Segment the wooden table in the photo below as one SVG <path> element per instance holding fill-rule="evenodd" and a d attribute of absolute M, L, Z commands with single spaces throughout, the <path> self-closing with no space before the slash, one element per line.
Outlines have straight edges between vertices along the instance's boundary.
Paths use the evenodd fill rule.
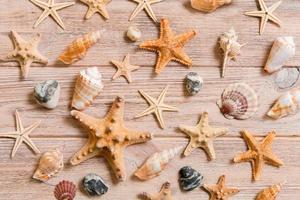
<path fill-rule="evenodd" d="M 67 27 L 63 31 L 50 17 L 35 29 L 31 28 L 42 11 L 27 0 L 0 0 L 0 56 L 4 55 L 12 49 L 12 43 L 9 37 L 11 29 L 19 32 L 23 38 L 29 39 L 37 33 L 42 33 L 42 38 L 39 48 L 42 53 L 50 59 L 48 66 L 32 65 L 29 78 L 25 80 L 20 80 L 20 69 L 16 63 L 0 63 L 0 133 L 15 130 L 14 115 L 15 108 L 19 110 L 25 126 L 42 119 L 41 126 L 30 135 L 42 152 L 56 148 L 61 149 L 64 154 L 66 166 L 63 172 L 49 181 L 49 185 L 37 182 L 31 178 L 40 156 L 35 155 L 23 144 L 13 160 L 9 156 L 14 143 L 12 139 L 0 139 L 0 200 L 27 199 L 53 199 L 53 185 L 64 179 L 71 180 L 78 184 L 87 173 L 93 172 L 101 175 L 110 186 L 109 192 L 100 199 L 137 199 L 137 194 L 144 191 L 152 193 L 159 191 L 163 182 L 170 181 L 172 185 L 175 199 L 209 199 L 208 194 L 201 189 L 186 193 L 181 192 L 178 185 L 178 170 L 185 165 L 190 165 L 204 174 L 206 183 L 214 185 L 220 175 L 226 174 L 228 185 L 237 187 L 242 191 L 231 199 L 252 200 L 260 190 L 272 184 L 287 181 L 278 199 L 283 200 L 299 200 L 300 182 L 300 142 L 299 125 L 300 114 L 276 121 L 268 119 L 265 114 L 275 100 L 283 91 L 278 89 L 274 82 L 275 75 L 266 75 L 262 69 L 273 41 L 277 36 L 293 35 L 297 43 L 300 39 L 300 0 L 285 0 L 275 13 L 284 22 L 282 29 L 271 23 L 267 24 L 265 34 L 258 36 L 259 19 L 245 16 L 242 12 L 258 9 L 254 0 L 236 0 L 230 6 L 222 8 L 211 14 L 204 14 L 191 9 L 188 0 L 168 0 L 152 6 L 158 18 L 165 17 L 169 18 L 172 29 L 179 33 L 194 28 L 198 33 L 197 37 L 187 44 L 185 50 L 193 60 L 193 66 L 190 70 L 177 63 L 172 63 L 158 76 L 154 76 L 153 69 L 156 59 L 155 53 L 147 52 L 138 49 L 138 43 L 130 43 L 124 39 L 124 32 L 130 24 L 138 26 L 143 32 L 143 40 L 157 38 L 159 28 L 142 11 L 132 23 L 127 21 L 136 4 L 126 0 L 113 0 L 107 7 L 111 18 L 106 22 L 98 14 L 86 21 L 83 18 L 88 7 L 78 2 L 73 6 L 58 12 Z M 74 119 L 70 116 L 70 105 L 76 76 L 80 70 L 92 66 L 97 66 L 103 75 L 105 87 L 101 94 L 85 112 L 96 117 L 103 117 L 116 95 L 124 95 L 126 102 L 125 115 L 126 125 L 131 128 L 151 131 L 156 138 L 146 144 L 131 146 L 125 152 L 128 180 L 120 183 L 114 182 L 110 169 L 103 158 L 95 158 L 87 161 L 78 166 L 70 166 L 67 161 L 86 141 L 87 131 Z M 131 177 L 136 168 L 150 155 L 156 151 L 180 145 L 186 145 L 188 141 L 185 135 L 178 130 L 178 124 L 196 125 L 202 111 L 209 111 L 212 126 L 229 127 L 231 132 L 215 141 L 217 159 L 209 162 L 203 150 L 195 150 L 191 156 L 184 158 L 177 157 L 163 173 L 158 177 L 146 182 L 140 182 Z M 261 181 L 251 183 L 251 168 L 249 163 L 233 164 L 232 159 L 236 154 L 246 150 L 245 142 L 239 136 L 242 129 L 247 129 L 260 138 L 273 129 L 277 131 L 277 137 L 274 143 L 274 152 L 285 162 L 285 166 L 279 169 L 265 165 Z M 216 105 L 222 91 L 227 85 L 242 81 L 247 82 L 258 92 L 260 106 L 258 112 L 253 118 L 244 121 L 228 120 L 223 117 Z M 90 50 L 84 59 L 68 67 L 57 63 L 57 57 L 72 40 L 87 32 L 104 28 L 106 32 L 101 41 Z M 217 39 L 221 33 L 233 26 L 239 34 L 241 43 L 247 42 L 238 61 L 230 63 L 226 78 L 220 79 L 220 65 L 221 61 L 217 52 Z M 167 129 L 161 130 L 152 115 L 134 120 L 135 115 L 147 107 L 145 100 L 139 95 L 138 90 L 142 89 L 150 95 L 157 96 L 168 83 L 170 85 L 165 102 L 181 109 L 179 113 L 164 113 Z M 59 105 L 55 110 L 47 110 L 36 104 L 32 96 L 33 88 L 37 83 L 49 79 L 56 79 L 61 83 L 62 89 Z M 133 74 L 133 83 L 128 85 L 123 78 L 112 81 L 110 80 L 116 69 L 110 63 L 111 59 L 122 60 L 127 53 L 132 54 L 132 64 L 143 66 Z M 183 79 L 189 71 L 198 72 L 204 79 L 204 88 L 197 96 L 189 97 L 184 95 Z M 296 66 L 300 61 L 300 55 L 298 50 L 296 56 L 288 62 L 286 66 Z M 88 199 L 83 192 L 78 191 L 77 199 Z M 267 5 L 275 4 L 275 0 L 266 0 Z"/>

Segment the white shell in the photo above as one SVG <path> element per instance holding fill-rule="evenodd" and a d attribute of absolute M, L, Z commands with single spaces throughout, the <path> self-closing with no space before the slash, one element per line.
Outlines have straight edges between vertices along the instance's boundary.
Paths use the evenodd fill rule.
<path fill-rule="evenodd" d="M 140 39 L 142 35 L 141 31 L 136 27 L 134 26 L 130 26 L 127 31 L 127 34 L 126 34 L 129 39 L 134 42 L 138 41 Z"/>
<path fill-rule="evenodd" d="M 295 47 L 294 38 L 292 37 L 278 37 L 274 42 L 272 47 L 267 61 L 265 65 L 264 70 L 269 73 L 272 73 L 280 69 L 289 59 L 295 55 Z"/>

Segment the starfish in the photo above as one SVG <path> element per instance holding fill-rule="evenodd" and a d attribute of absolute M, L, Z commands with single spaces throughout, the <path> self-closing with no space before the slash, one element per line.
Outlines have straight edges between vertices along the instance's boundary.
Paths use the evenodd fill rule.
<path fill-rule="evenodd" d="M 268 8 L 265 3 L 264 0 L 258 0 L 261 10 L 258 11 L 254 11 L 246 12 L 245 15 L 250 16 L 259 17 L 261 18 L 260 29 L 259 34 L 261 35 L 264 31 L 266 24 L 269 20 L 275 23 L 280 26 L 281 26 L 281 22 L 282 23 L 273 13 L 279 6 L 282 2 L 283 1 L 279 1 Z"/>
<path fill-rule="evenodd" d="M 89 19 L 97 12 L 101 14 L 105 19 L 109 19 L 109 15 L 107 11 L 105 6 L 112 1 L 110 0 L 79 0 L 82 2 L 87 5 L 89 6 L 88 10 L 85 16 L 85 19 Z"/>
<path fill-rule="evenodd" d="M 37 33 L 37 36 L 33 38 L 29 41 L 25 41 L 17 32 L 13 31 L 11 31 L 11 35 L 14 46 L 14 50 L 11 52 L 5 57 L 0 60 L 2 60 L 6 62 L 9 61 L 15 61 L 19 62 L 21 69 L 23 79 L 28 77 L 30 67 L 33 62 L 36 62 L 46 64 L 48 63 L 48 59 L 40 54 L 37 48 L 40 41 L 41 35 Z"/>
<path fill-rule="evenodd" d="M 73 5 L 75 4 L 75 2 L 71 2 L 57 3 L 53 2 L 56 0 L 48 0 L 48 3 L 38 0 L 30 0 L 32 3 L 44 10 L 43 12 L 35 23 L 34 26 L 35 29 L 44 19 L 50 15 L 56 22 L 58 24 L 62 27 L 61 28 L 65 29 L 63 22 L 57 12 L 57 11 Z"/>
<path fill-rule="evenodd" d="M 168 105 L 164 103 L 164 99 L 168 88 L 168 86 L 166 86 L 157 99 L 154 98 L 150 96 L 141 90 L 139 90 L 140 93 L 145 99 L 149 104 L 150 106 L 145 110 L 139 114 L 134 117 L 137 118 L 148 115 L 153 113 L 156 117 L 159 123 L 160 127 L 164 129 L 165 127 L 165 125 L 162 114 L 163 111 L 177 112 L 178 110 L 178 109 L 172 106 Z"/>
<path fill-rule="evenodd" d="M 111 108 L 107 114 L 103 119 L 98 119 L 87 115 L 81 112 L 75 110 L 71 111 L 71 115 L 77 119 L 84 125 L 88 128 L 89 132 L 88 140 L 86 144 L 73 156 L 70 162 L 73 165 L 77 165 L 83 162 L 88 159 L 92 158 L 96 156 L 101 156 L 105 158 L 111 166 L 118 180 L 126 180 L 126 172 L 124 162 L 124 157 L 123 152 L 125 147 L 133 144 L 146 142 L 152 138 L 151 134 L 147 132 L 143 132 L 131 130 L 125 127 L 123 118 L 124 112 L 124 105 L 125 103 L 123 98 L 117 97 L 113 103 Z"/>
<path fill-rule="evenodd" d="M 12 138 L 16 140 L 12 151 L 11 156 L 13 158 L 17 152 L 20 146 L 23 142 L 29 146 L 36 154 L 40 153 L 39 149 L 37 148 L 29 136 L 29 135 L 33 130 L 39 126 L 40 122 L 40 121 L 35 123 L 30 126 L 26 128 L 24 128 L 22 124 L 21 119 L 17 110 L 15 111 L 16 123 L 16 131 L 7 133 L 0 133 L 0 137 L 8 138 Z"/>
<path fill-rule="evenodd" d="M 208 155 L 210 159 L 214 159 L 216 158 L 215 151 L 213 145 L 213 140 L 217 137 L 223 135 L 227 133 L 227 129 L 225 128 L 213 128 L 209 125 L 208 118 L 208 114 L 209 113 L 206 112 L 202 113 L 201 118 L 199 122 L 196 126 L 190 126 L 180 125 L 179 129 L 189 136 L 190 137 L 190 141 L 184 152 L 184 156 L 187 156 L 191 154 L 194 149 L 199 147 L 204 149 Z"/>
<path fill-rule="evenodd" d="M 141 198 L 142 197 L 149 200 L 173 200 L 173 196 L 172 198 L 170 183 L 169 182 L 165 182 L 167 183 L 164 183 L 159 193 L 153 195 L 151 194 L 145 193 L 145 192 L 141 194 Z"/>
<path fill-rule="evenodd" d="M 158 22 L 158 21 L 151 7 L 151 3 L 152 4 L 158 3 L 164 0 L 130 0 L 135 2 L 139 4 L 138 5 L 131 15 L 129 21 L 131 21 L 143 10 L 145 10 L 147 13 L 151 18 L 154 22 Z"/>
<path fill-rule="evenodd" d="M 112 78 L 114 80 L 119 77 L 122 76 L 124 76 L 130 84 L 132 82 L 131 73 L 131 71 L 134 71 L 140 68 L 139 66 L 135 66 L 130 64 L 130 56 L 131 55 L 127 54 L 124 59 L 123 62 L 121 62 L 113 60 L 111 62 L 117 67 L 117 71 Z"/>
<path fill-rule="evenodd" d="M 187 56 L 183 50 L 184 45 L 196 35 L 196 34 L 195 30 L 187 32 L 180 35 L 176 35 L 170 28 L 168 19 L 162 19 L 160 25 L 160 38 L 156 40 L 148 41 L 143 42 L 139 47 L 146 50 L 155 51 L 158 53 L 158 60 L 156 64 L 155 71 L 158 74 L 164 69 L 169 62 L 173 60 L 181 63 L 188 66 L 189 68 L 192 64 L 192 60 Z"/>
<path fill-rule="evenodd" d="M 244 139 L 246 142 L 249 149 L 247 152 L 238 155 L 234 157 L 234 162 L 237 163 L 250 161 L 252 165 L 253 170 L 252 171 L 253 177 L 255 181 L 259 180 L 262 172 L 263 164 L 264 162 L 274 166 L 279 167 L 283 165 L 284 163 L 275 156 L 272 152 L 272 148 L 271 146 L 276 134 L 274 131 L 269 132 L 262 142 L 259 143 L 248 131 L 244 130 L 242 132 Z"/>
<path fill-rule="evenodd" d="M 222 175 L 219 179 L 216 185 L 210 186 L 209 186 L 205 184 L 203 186 L 210 194 L 210 200 L 228 200 L 229 198 L 230 197 L 238 193 L 239 191 L 238 189 L 232 188 L 227 188 L 225 185 L 225 175 Z"/>

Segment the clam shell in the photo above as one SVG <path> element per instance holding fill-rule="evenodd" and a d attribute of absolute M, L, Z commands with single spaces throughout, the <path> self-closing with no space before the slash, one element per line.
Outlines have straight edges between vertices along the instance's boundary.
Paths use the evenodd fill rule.
<path fill-rule="evenodd" d="M 82 70 L 81 70 L 76 82 L 75 86 L 74 95 L 73 93 L 72 107 L 76 108 L 78 110 L 82 110 L 91 105 L 93 101 L 100 92 L 102 91 L 103 87 L 102 80 L 102 76 L 100 72 L 98 71 L 97 67 L 93 67 Z"/>
<path fill-rule="evenodd" d="M 295 47 L 294 38 L 292 37 L 278 37 L 274 42 L 272 47 L 267 61 L 265 65 L 264 70 L 269 73 L 272 73 L 280 69 L 289 59 L 295 55 Z"/>
<path fill-rule="evenodd" d="M 233 1 L 231 0 L 191 0 L 191 5 L 193 8 L 203 12 L 212 12 L 216 10 L 218 8 L 226 4 L 229 4 Z"/>
<path fill-rule="evenodd" d="M 282 184 L 278 184 L 274 185 L 270 187 L 263 190 L 257 195 L 256 200 L 275 200 L 276 198 L 276 197 L 279 193 L 282 188 Z"/>
<path fill-rule="evenodd" d="M 76 194 L 76 189 L 77 191 L 75 184 L 69 181 L 64 180 L 55 186 L 54 192 L 54 196 L 55 196 L 57 200 L 73 200 Z"/>
<path fill-rule="evenodd" d="M 223 92 L 221 98 L 217 103 L 221 111 L 225 117 L 229 119 L 234 119 L 232 118 L 243 120 L 249 118 L 257 111 L 258 105 L 258 98 L 255 92 L 250 86 L 245 83 L 235 83 L 237 84 L 232 84 L 227 87 Z"/>

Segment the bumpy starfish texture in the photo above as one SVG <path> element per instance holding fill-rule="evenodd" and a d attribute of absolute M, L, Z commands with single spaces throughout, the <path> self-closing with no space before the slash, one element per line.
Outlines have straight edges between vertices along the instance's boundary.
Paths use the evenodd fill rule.
<path fill-rule="evenodd" d="M 114 80 L 119 77 L 123 75 L 130 84 L 132 81 L 131 75 L 131 71 L 134 71 L 140 68 L 139 66 L 135 66 L 130 64 L 130 56 L 131 55 L 127 54 L 123 61 L 124 62 L 121 62 L 113 60 L 111 62 L 117 67 L 117 71 L 112 78 Z"/>
<path fill-rule="evenodd" d="M 39 126 L 40 122 L 40 121 L 35 123 L 30 126 L 26 128 L 24 128 L 22 124 L 21 119 L 17 110 L 15 111 L 16 123 L 16 131 L 12 132 L 4 133 L 0 133 L 0 137 L 8 138 L 12 138 L 16 140 L 12 151 L 11 156 L 13 158 L 17 152 L 21 144 L 24 143 L 28 145 L 36 154 L 40 153 L 39 149 L 37 148 L 29 136 L 29 135 L 33 130 Z"/>
<path fill-rule="evenodd" d="M 149 104 L 149 107 L 145 110 L 139 114 L 134 117 L 137 118 L 145 116 L 153 113 L 156 117 L 159 123 L 160 127 L 164 129 L 165 127 L 165 123 L 163 119 L 162 112 L 164 111 L 177 112 L 178 110 L 178 109 L 172 106 L 168 105 L 164 103 L 164 99 L 168 88 L 168 86 L 166 86 L 157 99 L 154 98 L 150 96 L 141 90 L 139 90 L 140 93 L 145 99 Z"/>
<path fill-rule="evenodd" d="M 151 194 L 145 193 L 145 192 L 141 194 L 141 197 L 145 199 L 152 200 L 173 200 L 172 194 L 171 191 L 171 187 L 169 182 L 165 182 L 167 183 L 164 183 L 159 193 L 155 194 Z"/>
<path fill-rule="evenodd" d="M 87 12 L 85 16 L 85 19 L 90 19 L 94 14 L 98 12 L 99 13 L 106 19 L 109 19 L 109 15 L 106 9 L 106 5 L 112 1 L 110 0 L 79 0 L 82 2 L 87 5 L 89 7 Z"/>
<path fill-rule="evenodd" d="M 130 0 L 135 2 L 139 4 L 138 5 L 131 15 L 129 21 L 131 21 L 143 10 L 145 10 L 147 13 L 151 18 L 154 22 L 158 22 L 158 21 L 152 9 L 151 4 L 158 3 L 164 0 Z"/>
<path fill-rule="evenodd" d="M 55 0 L 48 0 L 48 2 L 47 3 L 39 0 L 30 0 L 32 3 L 44 10 L 43 12 L 35 23 L 34 25 L 34 29 L 35 28 L 44 20 L 49 16 L 51 16 L 61 28 L 65 29 L 64 23 L 63 22 L 57 12 L 57 11 L 73 5 L 76 3 L 74 2 L 69 2 L 59 3 L 55 3 Z"/>
<path fill-rule="evenodd" d="M 252 165 L 253 170 L 252 168 L 253 179 L 256 181 L 260 179 L 262 171 L 263 165 L 265 163 L 278 167 L 282 166 L 284 163 L 273 154 L 272 149 L 272 143 L 276 135 L 277 134 L 273 131 L 269 132 L 262 142 L 258 142 L 248 131 L 244 130 L 242 132 L 245 142 L 246 142 L 249 149 L 247 152 L 238 155 L 234 157 L 234 162 L 238 163 L 242 162 L 246 162 L 250 161 Z"/>
<path fill-rule="evenodd" d="M 210 194 L 210 200 L 228 200 L 229 198 L 230 197 L 238 193 L 240 191 L 237 189 L 233 188 L 229 188 L 225 186 L 225 175 L 222 175 L 219 179 L 216 185 L 209 186 L 205 184 L 203 186 Z"/>
<path fill-rule="evenodd" d="M 37 48 L 40 41 L 41 35 L 39 34 L 33 38 L 29 41 L 25 41 L 17 32 L 13 31 L 11 31 L 11 35 L 14 46 L 14 50 L 7 55 L 6 56 L 6 57 L 0 59 L 6 62 L 12 61 L 16 61 L 20 64 L 22 77 L 27 78 L 28 76 L 30 67 L 33 62 L 36 62 L 46 64 L 48 63 L 48 59 L 39 53 L 38 49 Z"/>
<path fill-rule="evenodd" d="M 258 0 L 261 10 L 257 11 L 254 11 L 246 12 L 245 15 L 250 16 L 256 17 L 260 17 L 261 18 L 260 27 L 260 32 L 259 30 L 260 35 L 263 33 L 265 28 L 266 24 L 269 20 L 280 26 L 281 26 L 281 22 L 282 23 L 273 13 L 279 6 L 282 2 L 283 1 L 279 1 L 271 6 L 272 7 L 267 7 L 264 1 L 265 0 Z"/>
<path fill-rule="evenodd" d="M 183 50 L 184 45 L 196 35 L 196 33 L 194 30 L 184 33 L 180 35 L 176 35 L 171 29 L 169 25 L 169 21 L 166 19 L 162 19 L 160 23 L 160 38 L 156 40 L 152 40 L 143 42 L 139 47 L 146 50 L 154 51 L 158 53 L 158 59 L 155 68 L 155 72 L 158 74 L 164 69 L 169 62 L 173 60 L 188 66 L 189 68 L 192 64 L 192 61 L 186 54 Z"/>
<path fill-rule="evenodd" d="M 130 145 L 138 143 L 142 143 L 147 141 L 151 139 L 151 134 L 147 132 L 143 132 L 131 130 L 125 127 L 123 118 L 124 112 L 124 99 L 117 97 L 113 103 L 111 109 L 103 119 L 98 119 L 87 115 L 81 112 L 75 110 L 71 111 L 71 115 L 73 116 L 89 129 L 89 134 L 87 143 L 73 156 L 70 162 L 73 165 L 77 165 L 83 162 L 88 159 L 92 158 L 96 156 L 101 156 L 105 158 L 108 162 L 112 168 L 118 180 L 126 180 L 126 172 L 124 162 L 124 157 L 123 152 L 124 148 Z"/>
<path fill-rule="evenodd" d="M 216 158 L 215 151 L 213 145 L 213 140 L 217 137 L 223 135 L 227 133 L 227 129 L 225 128 L 213 128 L 209 125 L 208 118 L 208 114 L 209 113 L 206 112 L 202 113 L 201 118 L 199 122 L 196 126 L 190 126 L 180 125 L 179 129 L 189 136 L 190 137 L 190 141 L 184 152 L 184 156 L 187 156 L 191 154 L 194 149 L 199 147 L 204 149 L 210 159 L 214 159 Z"/>

